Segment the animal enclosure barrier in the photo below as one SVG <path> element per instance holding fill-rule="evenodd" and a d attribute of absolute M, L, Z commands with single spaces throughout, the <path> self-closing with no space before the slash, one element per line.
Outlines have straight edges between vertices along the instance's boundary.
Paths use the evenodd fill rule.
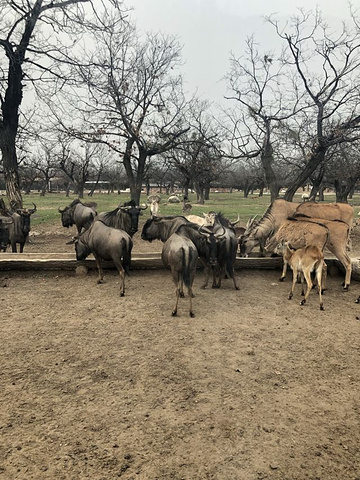
<path fill-rule="evenodd" d="M 77 267 L 83 266 L 89 269 L 97 269 L 95 260 L 92 255 L 83 261 L 77 261 L 74 253 L 14 253 L 0 253 L 0 271 L 19 270 L 71 270 L 75 271 Z M 235 270 L 248 269 L 282 269 L 283 261 L 282 257 L 263 257 L 249 256 L 248 258 L 237 256 L 235 266 Z M 161 252 L 157 253 L 137 253 L 132 256 L 131 263 L 131 269 L 165 269 L 161 259 Z M 330 271 L 343 270 L 341 263 L 334 256 L 326 256 L 325 261 Z M 356 258 L 352 258 L 352 279 L 360 281 L 360 259 Z M 103 269 L 115 269 L 113 262 L 103 261 Z"/>

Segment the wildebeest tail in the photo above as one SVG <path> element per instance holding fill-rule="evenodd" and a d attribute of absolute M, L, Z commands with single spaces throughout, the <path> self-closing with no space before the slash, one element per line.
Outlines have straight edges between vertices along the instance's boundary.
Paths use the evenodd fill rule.
<path fill-rule="evenodd" d="M 132 242 L 126 241 L 128 240 L 124 238 L 122 241 L 122 254 L 123 262 L 122 262 L 124 270 L 127 275 L 130 275 L 131 258 Z"/>
<path fill-rule="evenodd" d="M 182 254 L 182 259 L 183 265 L 182 272 L 183 282 L 186 287 L 190 287 L 191 285 L 191 270 L 190 266 L 194 257 L 195 252 L 191 249 L 189 249 L 181 248 Z"/>

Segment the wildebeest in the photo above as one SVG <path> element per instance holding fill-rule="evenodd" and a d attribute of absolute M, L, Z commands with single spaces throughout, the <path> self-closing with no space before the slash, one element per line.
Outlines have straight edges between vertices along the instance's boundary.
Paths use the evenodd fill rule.
<path fill-rule="evenodd" d="M 99 276 L 98 283 L 103 283 L 103 271 L 101 265 L 101 260 L 112 260 L 119 272 L 120 278 L 120 296 L 124 296 L 125 290 L 125 273 L 129 274 L 131 259 L 131 253 L 133 245 L 131 237 L 124 231 L 114 228 L 108 226 L 99 220 L 92 223 L 90 227 L 81 234 L 75 238 L 75 247 L 77 260 L 85 260 L 90 253 L 94 255 L 98 269 Z"/>
<path fill-rule="evenodd" d="M 123 205 L 119 205 L 118 207 L 111 211 L 107 212 L 102 212 L 98 214 L 95 220 L 100 220 L 108 226 L 126 231 L 132 237 L 138 230 L 139 214 L 140 216 L 141 211 L 146 209 L 148 205 L 140 206 L 136 205 L 135 201 L 131 200 Z"/>
<path fill-rule="evenodd" d="M 7 225 L 9 233 L 8 244 L 10 244 L 12 249 L 13 254 L 17 252 L 16 244 L 19 243 L 20 245 L 20 253 L 22 253 L 27 239 L 30 231 L 30 219 L 31 215 L 35 213 L 37 208 L 33 202 L 34 208 L 27 208 L 17 209 L 16 212 L 9 212 L 10 217 L 11 215 L 12 222 Z"/>
<path fill-rule="evenodd" d="M 320 306 L 320 310 L 324 310 L 322 298 L 322 294 L 323 278 L 326 273 L 323 251 L 318 246 L 312 245 L 306 246 L 299 249 L 293 248 L 288 241 L 282 241 L 280 245 L 283 254 L 284 262 L 289 264 L 293 272 L 293 277 L 291 289 L 288 298 L 292 299 L 298 275 L 300 273 L 301 277 L 302 291 L 302 295 L 304 295 L 304 277 L 308 286 L 303 300 L 301 300 L 300 305 L 304 305 L 308 297 L 313 286 L 311 274 L 314 270 L 317 282 Z"/>
<path fill-rule="evenodd" d="M 194 317 L 192 305 L 192 287 L 196 270 L 198 258 L 200 258 L 206 267 L 206 277 L 203 287 L 207 286 L 208 278 L 208 267 L 214 266 L 217 262 L 216 247 L 217 243 L 214 234 L 208 230 L 195 224 L 190 223 L 183 217 L 171 217 L 154 217 L 147 220 L 143 228 L 141 236 L 143 240 L 151 241 L 158 239 L 164 242 L 162 253 L 162 259 L 165 266 L 170 267 L 176 288 L 176 301 L 175 306 L 172 312 L 173 316 L 177 314 L 178 298 L 183 295 L 183 284 L 187 287 L 190 301 L 189 316 Z"/>
<path fill-rule="evenodd" d="M 305 202 L 300 204 L 287 201 L 283 199 L 278 199 L 272 202 L 260 220 L 256 221 L 255 217 L 249 220 L 244 234 L 241 241 L 240 249 L 243 256 L 248 255 L 256 246 L 260 245 L 260 252 L 261 256 L 265 256 L 265 244 L 268 239 L 277 232 L 283 222 L 297 213 L 303 214 L 315 218 L 331 220 L 340 220 L 344 222 L 351 228 L 353 219 L 353 206 L 341 203 L 323 203 Z"/>
<path fill-rule="evenodd" d="M 217 265 L 217 251 L 219 239 L 221 240 L 224 230 L 218 232 L 216 235 L 208 229 L 187 221 L 186 217 L 180 216 L 167 216 L 163 217 L 155 217 L 148 219 L 144 225 L 141 236 L 142 239 L 150 242 L 156 239 L 166 242 L 172 234 L 177 233 L 187 237 L 193 242 L 197 249 L 199 257 L 205 268 L 205 281 L 202 288 L 206 288 L 208 283 L 209 269 Z"/>
<path fill-rule="evenodd" d="M 90 226 L 96 216 L 96 212 L 93 203 L 91 207 L 86 204 L 83 204 L 80 199 L 74 199 L 69 205 L 63 208 L 59 207 L 57 211 L 61 214 L 62 226 L 68 228 L 75 224 L 79 235 L 82 230 L 87 230 Z"/>
<path fill-rule="evenodd" d="M 237 239 L 235 233 L 235 229 L 234 225 L 238 222 L 230 222 L 230 220 L 226 219 L 221 212 L 216 214 L 214 224 L 212 229 L 215 234 L 222 233 L 222 241 L 218 248 L 218 264 L 217 281 L 213 285 L 214 288 L 220 288 L 222 280 L 225 276 L 232 278 L 235 289 L 239 289 L 236 279 L 236 275 L 234 270 L 238 245 Z"/>
<path fill-rule="evenodd" d="M 5 252 L 9 243 L 9 225 L 14 222 L 13 221 L 11 217 L 7 216 L 1 216 L 0 219 L 0 251 L 1 251 Z"/>

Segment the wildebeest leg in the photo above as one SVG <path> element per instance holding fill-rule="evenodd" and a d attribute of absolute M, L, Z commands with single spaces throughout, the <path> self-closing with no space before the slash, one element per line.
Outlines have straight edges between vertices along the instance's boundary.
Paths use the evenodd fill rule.
<path fill-rule="evenodd" d="M 24 245 L 24 243 L 20 243 L 20 253 L 23 253 Z"/>
<path fill-rule="evenodd" d="M 209 277 L 210 273 L 210 266 L 205 264 L 206 263 L 202 262 L 204 267 L 205 275 L 204 283 L 203 284 L 201 288 L 204 289 L 208 286 Z"/>
<path fill-rule="evenodd" d="M 192 319 L 195 315 L 193 311 L 192 300 L 193 296 L 192 286 L 190 286 L 188 287 L 189 303 L 189 315 Z"/>
<path fill-rule="evenodd" d="M 99 276 L 97 283 L 99 284 L 103 283 L 103 277 L 104 277 L 102 268 L 101 264 L 101 260 L 98 256 L 94 254 L 94 255 L 96 262 L 98 270 Z"/>
<path fill-rule="evenodd" d="M 12 253 L 17 253 L 17 251 L 16 242 L 12 242 L 14 243 L 11 243 L 12 251 Z"/>
<path fill-rule="evenodd" d="M 239 287 L 237 281 L 237 276 L 234 270 L 232 271 L 232 275 L 231 275 L 233 280 L 234 288 L 237 290 L 239 290 Z"/>
<path fill-rule="evenodd" d="M 306 292 L 305 297 L 302 301 L 301 299 L 300 305 L 304 305 L 311 291 L 313 284 L 311 277 L 311 275 L 309 271 L 305 271 L 303 275 L 304 275 L 306 280 L 307 286 L 307 290 Z M 303 286 L 303 283 L 302 284 Z"/>
<path fill-rule="evenodd" d="M 114 263 L 118 270 L 120 277 L 120 296 L 124 296 L 125 292 L 125 272 L 123 267 L 120 261 L 116 260 L 114 260 Z"/>
<path fill-rule="evenodd" d="M 172 273 L 173 281 L 175 285 L 175 291 L 176 299 L 174 308 L 172 312 L 172 316 L 176 316 L 177 314 L 178 303 L 180 295 L 180 272 L 173 270 L 172 269 Z"/>

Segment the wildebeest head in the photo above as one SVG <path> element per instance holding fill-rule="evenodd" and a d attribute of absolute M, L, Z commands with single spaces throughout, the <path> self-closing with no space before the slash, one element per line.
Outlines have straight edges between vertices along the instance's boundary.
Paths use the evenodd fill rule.
<path fill-rule="evenodd" d="M 91 253 L 91 249 L 88 246 L 88 245 L 81 241 L 81 237 L 75 241 L 76 260 L 77 259 L 78 261 L 85 260 L 90 253 Z"/>
<path fill-rule="evenodd" d="M 62 226 L 68 228 L 75 224 L 74 223 L 74 210 L 77 204 L 82 202 L 78 199 L 76 199 L 71 202 L 71 204 L 63 208 L 59 207 L 58 208 L 58 212 L 61 214 Z"/>
<path fill-rule="evenodd" d="M 82 241 L 81 235 L 75 235 L 70 241 L 65 244 L 70 245 L 75 244 L 76 259 L 79 261 L 85 260 L 90 253 L 91 253 L 91 249 L 88 246 L 88 244 Z"/>
<path fill-rule="evenodd" d="M 34 207 L 33 209 L 27 208 L 17 209 L 16 212 L 20 217 L 21 221 L 21 229 L 24 236 L 28 235 L 30 231 L 30 218 L 33 213 L 37 210 L 35 203 L 33 203 Z"/>
<path fill-rule="evenodd" d="M 125 203 L 124 206 L 118 206 L 119 210 L 120 210 L 128 215 L 130 219 L 130 227 L 128 232 L 132 237 L 138 230 L 139 216 L 142 210 L 148 209 L 148 205 L 141 206 L 137 206 L 135 202 L 136 201 L 131 200 L 131 201 Z"/>
<path fill-rule="evenodd" d="M 171 234 L 175 232 L 179 226 L 190 223 L 185 217 L 181 216 L 167 216 L 161 217 L 153 216 L 146 221 L 144 225 L 142 230 L 141 237 L 144 240 L 151 242 L 156 239 L 158 239 L 164 242 L 169 238 Z"/>

